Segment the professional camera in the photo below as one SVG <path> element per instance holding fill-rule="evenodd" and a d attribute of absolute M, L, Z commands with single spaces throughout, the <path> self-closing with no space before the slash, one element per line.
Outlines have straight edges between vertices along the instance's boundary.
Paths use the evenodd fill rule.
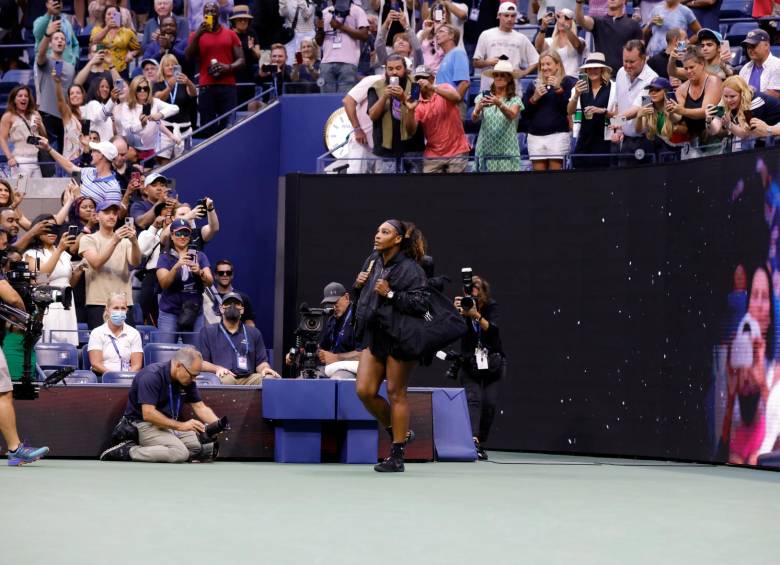
<path fill-rule="evenodd" d="M 473 288 L 473 273 L 472 268 L 466 267 L 461 269 L 464 296 L 461 299 L 461 308 L 465 311 L 471 310 L 475 306 L 475 302 L 472 296 Z"/>
<path fill-rule="evenodd" d="M 216 459 L 219 451 L 219 443 L 215 437 L 223 432 L 230 429 L 228 418 L 225 416 L 205 426 L 205 430 L 196 435 L 201 445 L 201 451 L 191 457 L 191 461 L 196 462 L 208 462 Z"/>
<path fill-rule="evenodd" d="M 333 5 L 334 9 L 334 16 L 344 19 L 350 14 L 351 4 L 351 0 L 335 0 Z"/>
<path fill-rule="evenodd" d="M 293 364 L 298 372 L 298 376 L 305 378 L 317 378 L 317 373 L 316 369 L 319 363 L 317 353 L 321 336 L 324 329 L 326 320 L 333 312 L 333 308 L 309 308 L 306 303 L 302 303 L 299 309 L 299 321 L 298 326 L 294 333 L 296 340 L 295 347 L 289 352 L 293 359 Z"/>
<path fill-rule="evenodd" d="M 6 277 L 9 283 L 21 297 L 28 312 L 35 316 L 38 310 L 45 310 L 51 303 L 62 303 L 66 310 L 70 309 L 72 302 L 72 291 L 70 287 L 65 288 L 41 285 L 33 286 L 33 275 L 30 271 L 26 261 L 12 262 Z"/>

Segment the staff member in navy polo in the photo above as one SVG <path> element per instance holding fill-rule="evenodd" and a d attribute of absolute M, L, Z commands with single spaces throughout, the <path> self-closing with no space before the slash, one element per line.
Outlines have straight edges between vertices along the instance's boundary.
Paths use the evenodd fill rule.
<path fill-rule="evenodd" d="M 350 295 L 342 284 L 335 282 L 330 282 L 324 289 L 323 307 L 333 307 L 333 314 L 327 321 L 319 346 L 318 356 L 320 361 L 325 367 L 326 374 L 328 375 L 327 366 L 340 361 L 359 361 L 361 346 L 355 341 L 353 320 L 354 312 L 354 305 L 350 299 Z M 355 378 L 357 367 L 345 365 L 341 365 L 330 378 Z"/>
<path fill-rule="evenodd" d="M 262 334 L 257 328 L 240 322 L 244 307 L 241 295 L 233 292 L 224 295 L 220 309 L 222 316 L 222 322 L 205 326 L 199 334 L 200 350 L 203 356 L 203 370 L 216 373 L 223 384 L 258 385 L 265 378 L 282 378 L 270 367 Z"/>
<path fill-rule="evenodd" d="M 131 386 L 124 417 L 138 429 L 138 444 L 131 441 L 124 441 L 103 452 L 99 458 L 103 461 L 128 461 L 174 463 L 186 462 L 190 457 L 201 453 L 201 444 L 195 433 L 205 431 L 204 422 L 209 424 L 218 420 L 214 412 L 201 400 L 194 378 L 201 372 L 202 356 L 194 347 L 184 347 L 176 352 L 170 362 L 151 364 L 137 373 Z M 178 421 L 183 403 L 188 403 L 198 419 Z"/>

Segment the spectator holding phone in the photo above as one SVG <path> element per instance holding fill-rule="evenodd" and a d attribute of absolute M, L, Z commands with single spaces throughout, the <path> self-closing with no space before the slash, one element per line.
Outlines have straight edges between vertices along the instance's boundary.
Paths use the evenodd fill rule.
<path fill-rule="evenodd" d="M 81 115 L 84 120 L 89 120 L 89 132 L 97 133 L 99 138 L 97 141 L 109 140 L 114 135 L 113 112 L 116 103 L 112 97 L 111 80 L 107 78 L 103 77 L 93 82 L 86 95 L 86 102 L 81 108 Z M 119 90 L 114 90 L 113 94 L 118 98 Z M 74 85 L 79 84 L 74 80 Z"/>
<path fill-rule="evenodd" d="M 77 164 L 80 162 L 84 149 L 88 147 L 89 140 L 88 131 L 84 129 L 86 125 L 82 120 L 81 108 L 84 102 L 85 94 L 83 88 L 78 85 L 71 85 L 67 90 L 67 101 L 64 94 L 61 80 L 55 76 L 54 80 L 58 109 L 62 118 L 61 122 L 64 136 L 63 149 L 62 153 L 65 158 Z"/>
<path fill-rule="evenodd" d="M 23 258 L 27 261 L 29 269 L 35 276 L 37 284 L 45 284 L 63 289 L 75 286 L 80 278 L 82 270 L 72 270 L 71 257 L 68 250 L 76 241 L 75 234 L 69 230 L 58 236 L 55 220 L 51 214 L 44 214 L 35 218 L 31 224 L 34 226 L 43 222 L 46 226 L 45 230 L 33 240 L 31 247 L 24 254 Z M 62 303 L 52 303 L 47 308 L 43 320 L 43 335 L 45 341 L 57 343 L 69 343 L 75 346 L 79 346 L 77 321 L 75 308 L 65 309 Z"/>
<path fill-rule="evenodd" d="M 726 62 L 732 58 L 731 51 L 724 45 L 721 33 L 705 28 L 697 32 L 698 44 L 702 55 L 705 59 L 705 68 L 708 73 L 717 76 L 722 80 L 734 74 L 732 67 Z M 729 59 L 724 59 L 725 55 Z"/>
<path fill-rule="evenodd" d="M 285 84 L 291 81 L 291 69 L 287 62 L 287 51 L 284 45 L 280 43 L 276 43 L 271 46 L 270 64 L 264 64 L 259 67 L 259 77 L 260 83 L 263 88 L 273 88 L 277 95 L 283 94 Z"/>
<path fill-rule="evenodd" d="M 185 53 L 187 42 L 187 35 L 178 34 L 177 25 L 177 20 L 171 15 L 161 18 L 160 25 L 156 35 L 156 40 L 145 44 L 143 52 L 144 59 L 151 59 L 155 60 L 159 63 L 165 55 L 171 54 L 181 61 L 186 61 Z"/>
<path fill-rule="evenodd" d="M 187 21 L 184 17 L 173 14 L 173 4 L 172 0 L 154 0 L 154 13 L 155 17 L 150 18 L 146 23 L 143 30 L 144 40 L 142 47 L 146 53 L 150 45 L 157 43 L 161 48 L 169 43 L 165 41 L 161 42 L 159 39 L 161 35 L 166 35 L 171 36 L 175 40 L 177 38 L 186 44 L 186 39 L 189 34 L 189 29 Z M 164 29 L 164 23 L 168 18 L 172 18 L 175 28 L 172 34 L 169 28 Z"/>
<path fill-rule="evenodd" d="M 300 52 L 296 54 L 296 61 L 292 66 L 290 77 L 292 82 L 303 83 L 295 89 L 295 93 L 314 93 L 319 92 L 319 88 L 316 84 L 320 74 L 320 52 L 319 47 L 313 39 L 304 39 L 299 43 Z"/>
<path fill-rule="evenodd" d="M 383 35 L 386 47 L 391 47 L 396 34 L 408 31 L 408 23 L 414 20 L 414 4 L 413 0 L 382 0 L 380 8 L 380 20 L 377 27 L 383 27 L 387 24 L 385 32 Z M 442 11 L 443 5 L 438 4 L 439 11 L 437 15 Z M 443 16 L 442 22 L 446 22 L 448 16 Z M 405 20 L 400 17 L 403 13 L 405 16 Z M 406 21 L 406 25 L 402 22 Z"/>
<path fill-rule="evenodd" d="M 624 47 L 629 41 L 642 39 L 642 30 L 639 22 L 625 14 L 625 0 L 607 0 L 607 16 L 592 16 L 584 14 L 583 5 L 586 0 L 576 0 L 575 22 L 581 28 L 592 33 L 595 51 L 603 53 L 614 75 L 623 67 L 623 61 L 622 54 Z"/>
<path fill-rule="evenodd" d="M 540 56 L 540 75 L 533 83 L 529 84 L 523 97 L 524 112 L 528 125 L 528 150 L 534 171 L 563 169 L 564 157 L 569 153 L 571 140 L 567 110 L 572 88 L 577 80 L 573 77 L 565 76 L 562 61 L 557 51 L 549 50 Z"/>
<path fill-rule="evenodd" d="M 565 8 L 554 12 L 548 11 L 541 20 L 539 31 L 535 37 L 534 44 L 538 52 L 541 53 L 551 48 L 558 52 L 563 62 L 565 73 L 571 76 L 575 75 L 580 65 L 585 46 L 584 42 L 577 37 L 577 28 L 574 22 L 574 11 Z M 546 38 L 546 32 L 550 25 L 554 26 L 551 38 Z"/>
<path fill-rule="evenodd" d="M 469 4 L 447 0 L 442 0 L 431 2 L 423 2 L 420 8 L 421 20 L 431 20 L 436 26 L 442 23 L 447 23 L 455 28 L 459 33 L 458 47 L 465 48 L 464 41 L 464 25 L 468 17 L 469 11 Z"/>
<path fill-rule="evenodd" d="M 404 31 L 394 35 L 392 46 L 392 52 L 410 60 L 412 65 L 406 65 L 413 68 L 423 64 L 423 54 L 417 37 L 413 32 L 409 25 L 408 19 L 404 12 L 399 12 L 391 11 L 384 23 L 378 30 L 375 45 L 377 66 L 384 65 L 389 54 L 386 43 L 386 37 L 391 24 L 396 21 L 400 22 Z"/>
<path fill-rule="evenodd" d="M 123 293 L 111 293 L 106 303 L 103 315 L 104 323 L 91 331 L 87 347 L 91 369 L 94 373 L 101 375 L 110 371 L 124 371 L 137 372 L 143 367 L 143 352 L 142 339 L 139 332 L 126 322 L 128 310 L 127 296 Z"/>
<path fill-rule="evenodd" d="M 194 31 L 199 29 L 205 19 L 206 7 L 211 3 L 215 4 L 216 10 L 212 11 L 215 18 L 214 23 L 223 26 L 227 26 L 229 22 L 229 17 L 234 10 L 234 0 L 187 0 L 185 4 L 185 9 L 184 14 L 187 19 L 188 26 L 191 34 Z"/>
<path fill-rule="evenodd" d="M 120 0 L 93 0 L 89 3 L 88 10 L 92 24 L 96 25 L 100 22 L 101 12 L 111 7 L 119 10 L 121 26 L 131 29 L 135 32 L 135 28 L 133 14 L 126 7 L 120 6 Z M 126 2 L 122 0 L 122 4 L 126 4 Z"/>
<path fill-rule="evenodd" d="M 55 24 L 50 24 L 49 29 L 40 43 L 36 58 L 36 90 L 38 97 L 39 112 L 47 131 L 50 144 L 59 150 L 63 149 L 64 132 L 63 127 L 63 118 L 58 104 L 56 92 L 56 81 L 64 84 L 67 89 L 73 80 L 75 72 L 74 66 L 63 60 L 63 53 L 66 43 L 65 34 L 59 31 L 50 31 Z"/>
<path fill-rule="evenodd" d="M 577 141 L 574 151 L 576 155 L 589 154 L 609 155 L 611 150 L 611 133 L 607 126 L 613 114 L 610 109 L 615 106 L 616 88 L 611 78 L 611 69 L 606 63 L 605 55 L 594 51 L 580 68 L 579 79 L 572 90 L 567 109 L 569 116 L 574 116 L 575 130 Z M 573 167 L 583 169 L 609 166 L 609 157 L 589 157 L 573 157 Z"/>
<path fill-rule="evenodd" d="M 199 82 L 200 88 L 198 101 L 201 125 L 205 125 L 237 106 L 236 74 L 245 64 L 241 43 L 235 32 L 222 26 L 219 21 L 220 7 L 216 2 L 207 2 L 203 7 L 203 20 L 198 22 L 197 27 L 193 27 L 190 20 L 190 29 L 196 29 L 190 35 L 186 56 L 192 62 L 199 58 Z M 208 136 L 225 127 L 227 121 L 223 120 L 203 134 Z M 195 8 L 190 4 L 190 9 Z"/>
<path fill-rule="evenodd" d="M 649 22 L 643 27 L 643 38 L 647 43 L 647 52 L 651 55 L 664 50 L 666 46 L 666 32 L 672 28 L 679 28 L 685 30 L 691 30 L 692 34 L 696 34 L 702 27 L 690 8 L 681 4 L 679 0 L 665 0 L 654 7 Z"/>
<path fill-rule="evenodd" d="M 187 221 L 181 218 L 173 221 L 170 228 L 171 239 L 167 251 L 160 255 L 157 265 L 157 278 L 162 290 L 160 297 L 158 327 L 160 332 L 168 337 L 167 342 L 175 342 L 176 332 L 199 332 L 203 326 L 203 289 L 214 284 L 208 259 L 204 253 L 190 247 L 192 229 Z M 183 340 L 188 343 L 193 340 Z"/>
<path fill-rule="evenodd" d="M 689 138 L 704 142 L 706 135 L 706 107 L 718 104 L 722 94 L 722 81 L 716 76 L 708 74 L 705 69 L 705 60 L 698 47 L 691 46 L 683 57 L 683 66 L 688 80 L 677 89 L 676 96 L 677 100 L 668 100 L 667 105 L 670 112 L 675 115 L 681 117 L 687 127 Z"/>
<path fill-rule="evenodd" d="M 79 255 L 84 258 L 90 268 L 87 272 L 86 285 L 87 324 L 91 330 L 102 324 L 105 305 L 112 293 L 123 292 L 128 299 L 128 305 L 132 306 L 132 291 L 130 267 L 137 267 L 141 261 L 141 253 L 132 221 L 129 217 L 123 226 L 115 230 L 120 212 L 120 207 L 117 202 L 104 201 L 97 206 L 97 214 L 99 229 L 94 233 L 83 236 L 79 243 Z M 132 308 L 127 313 L 127 322 L 133 325 Z"/>
<path fill-rule="evenodd" d="M 373 140 L 374 154 L 384 163 L 380 166 L 381 172 L 396 172 L 398 161 L 405 155 L 422 153 L 424 146 L 422 130 L 410 133 L 402 126 L 405 114 L 410 111 L 404 103 L 411 98 L 413 85 L 416 93 L 415 100 L 419 99 L 420 87 L 408 78 L 405 59 L 400 54 L 392 54 L 387 58 L 385 76 L 375 82 L 368 92 L 368 114 L 373 123 Z"/>
<path fill-rule="evenodd" d="M 192 230 L 192 234 L 190 238 L 190 245 L 196 249 L 202 250 L 206 244 L 214 238 L 219 231 L 220 227 L 219 220 L 213 200 L 207 197 L 197 202 L 194 208 L 186 203 L 181 203 L 176 206 L 173 213 L 174 219 L 182 219 L 186 221 Z M 165 244 L 170 238 L 170 229 L 165 229 L 161 236 Z M 205 216 L 208 223 L 204 226 L 197 226 L 196 221 L 201 219 Z"/>
<path fill-rule="evenodd" d="M 730 135 L 739 139 L 744 139 L 752 137 L 761 137 L 780 134 L 780 129 L 777 125 L 780 121 L 780 100 L 768 94 L 759 92 L 755 94 L 742 77 L 734 75 L 723 81 L 722 98 L 717 106 L 706 107 L 707 114 L 706 121 L 709 133 L 715 136 L 723 136 Z"/>
<path fill-rule="evenodd" d="M 660 77 L 669 79 L 676 78 L 680 80 L 680 83 L 686 79 L 680 60 L 686 49 L 687 45 L 687 36 L 684 30 L 677 28 L 671 28 L 666 33 L 666 38 L 667 44 L 665 50 L 659 52 L 648 58 L 647 63 Z"/>
<path fill-rule="evenodd" d="M 143 182 L 143 198 L 133 203 L 130 208 L 130 215 L 134 220 L 136 226 L 141 230 L 147 229 L 161 213 L 166 201 L 166 197 L 170 183 L 170 179 L 159 173 L 152 173 L 147 175 Z"/>
<path fill-rule="evenodd" d="M 513 2 L 502 2 L 498 10 L 498 26 L 484 31 L 479 37 L 473 58 L 474 67 L 482 70 L 482 76 L 480 87 L 482 91 L 489 89 L 492 81 L 484 72 L 494 67 L 501 57 L 506 57 L 514 69 L 521 69 L 517 76 L 519 78 L 536 71 L 539 61 L 539 55 L 534 46 L 526 36 L 513 29 L 517 19 L 517 8 Z"/>
<path fill-rule="evenodd" d="M 642 133 L 649 141 L 653 142 L 656 155 L 666 152 L 677 152 L 680 145 L 689 139 L 687 127 L 682 121 L 680 117 L 670 112 L 671 106 L 667 105 L 668 100 L 674 97 L 673 90 L 669 81 L 662 77 L 655 77 L 647 87 L 648 94 L 638 112 L 635 122 L 636 133 Z"/>
<path fill-rule="evenodd" d="M 90 47 L 92 54 L 88 61 L 76 75 L 73 80 L 74 84 L 82 85 L 88 93 L 95 92 L 96 83 L 102 79 L 106 79 L 108 87 L 105 93 L 100 96 L 102 103 L 104 103 L 111 98 L 111 92 L 114 87 L 115 79 L 121 79 L 120 75 L 111 67 L 108 52 L 102 44 L 98 44 Z M 99 97 L 92 95 L 89 99 L 95 99 Z"/>
<path fill-rule="evenodd" d="M 288 60 L 294 60 L 296 54 L 300 49 L 300 43 L 305 39 L 313 39 L 315 35 L 314 23 L 315 17 L 316 4 L 308 0 L 279 0 L 279 12 L 284 21 L 283 25 L 294 32 L 293 39 L 286 44 L 287 56 Z"/>
<path fill-rule="evenodd" d="M 417 36 L 423 55 L 423 64 L 433 72 L 437 72 L 444 58 L 444 51 L 436 41 L 435 33 L 436 25 L 433 20 L 427 19 L 423 21 L 422 29 L 418 32 Z"/>
<path fill-rule="evenodd" d="M 153 156 L 163 135 L 175 143 L 179 143 L 181 138 L 175 135 L 160 122 L 177 114 L 180 110 L 178 106 L 161 100 L 152 96 L 151 91 L 151 84 L 144 76 L 137 76 L 131 82 L 128 96 L 126 101 L 119 104 L 114 110 L 114 121 L 118 131 L 137 152 L 139 159 L 146 159 Z"/>
<path fill-rule="evenodd" d="M 37 110 L 37 106 L 30 88 L 25 85 L 20 85 L 13 88 L 9 94 L 7 109 L 0 120 L 0 147 L 5 155 L 9 166 L 16 169 L 16 174 L 23 174 L 30 178 L 38 178 L 42 177 L 38 161 L 39 146 L 33 143 L 45 140 L 46 132 L 42 119 Z M 9 143 L 13 145 L 13 152 L 10 148 Z"/>
<path fill-rule="evenodd" d="M 183 153 L 187 144 L 185 140 L 190 138 L 197 115 L 197 90 L 195 85 L 182 70 L 181 66 L 176 58 L 171 54 L 163 56 L 158 76 L 153 88 L 154 97 L 180 108 L 177 113 L 162 121 L 162 125 L 168 128 L 173 134 L 174 138 L 179 138 L 179 142 L 175 143 L 170 139 L 163 139 L 156 159 L 161 163 L 165 163 Z"/>
<path fill-rule="evenodd" d="M 39 50 L 39 46 L 48 33 L 49 39 L 54 31 L 61 31 L 64 35 L 66 40 L 66 44 L 62 54 L 63 60 L 72 65 L 77 65 L 79 60 L 80 46 L 72 25 L 68 19 L 62 17 L 62 4 L 61 0 L 46 0 L 46 14 L 36 18 L 33 24 L 33 35 L 35 39 L 35 53 L 37 54 Z M 53 23 L 53 28 L 49 25 Z"/>
<path fill-rule="evenodd" d="M 500 60 L 494 67 L 482 73 L 493 81 L 489 90 L 477 96 L 472 116 L 472 122 L 482 121 L 475 150 L 478 171 L 520 171 L 520 151 L 516 133 L 517 129 L 517 121 L 523 108 L 522 99 L 517 95 L 515 79 L 520 72 L 513 69 L 512 64 L 506 60 Z"/>
<path fill-rule="evenodd" d="M 323 43 L 323 57 L 321 67 L 321 74 L 324 84 L 321 88 L 322 92 L 341 92 L 345 93 L 358 82 L 357 69 L 361 51 L 361 41 L 367 41 L 369 34 L 369 24 L 365 11 L 357 4 L 351 2 L 348 14 L 335 14 L 333 5 L 323 10 L 323 24 L 325 36 Z"/>
<path fill-rule="evenodd" d="M 141 53 L 141 47 L 134 30 L 122 25 L 120 10 L 115 7 L 108 6 L 101 12 L 99 24 L 94 27 L 90 35 L 90 45 L 103 45 L 107 49 L 110 62 L 108 67 L 113 67 L 125 80 L 129 80 L 128 64 Z"/>
<path fill-rule="evenodd" d="M 254 17 L 250 12 L 249 7 L 245 5 L 240 5 L 235 7 L 233 14 L 230 18 L 230 24 L 240 41 L 245 63 L 243 67 L 236 72 L 236 80 L 243 85 L 238 85 L 238 103 L 240 104 L 249 100 L 255 96 L 256 69 L 262 54 L 255 30 L 251 26 Z"/>

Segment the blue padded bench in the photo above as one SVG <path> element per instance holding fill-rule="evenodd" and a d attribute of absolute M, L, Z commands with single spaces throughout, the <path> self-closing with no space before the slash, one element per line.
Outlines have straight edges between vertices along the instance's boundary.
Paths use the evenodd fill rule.
<path fill-rule="evenodd" d="M 352 380 L 337 381 L 337 399 L 336 416 L 337 420 L 346 422 L 346 437 L 341 449 L 340 458 L 341 463 L 362 464 L 376 463 L 378 458 L 378 427 L 376 419 L 367 411 L 356 393 L 356 382 Z M 386 383 L 383 381 L 380 391 L 380 395 L 387 399 Z"/>
<path fill-rule="evenodd" d="M 263 383 L 262 401 L 263 405 L 263 417 L 276 420 L 275 435 L 274 460 L 281 463 L 321 463 L 321 420 L 336 420 L 336 381 L 327 380 L 265 379 Z"/>
<path fill-rule="evenodd" d="M 476 449 L 474 445 L 469 416 L 465 390 L 461 388 L 432 388 L 418 387 L 409 389 L 409 391 L 432 391 L 433 430 L 436 461 L 475 461 L 477 457 Z"/>

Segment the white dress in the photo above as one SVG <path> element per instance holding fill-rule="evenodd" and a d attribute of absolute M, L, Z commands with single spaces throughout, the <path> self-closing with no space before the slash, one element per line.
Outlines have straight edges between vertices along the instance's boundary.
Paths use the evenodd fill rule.
<path fill-rule="evenodd" d="M 43 319 L 44 332 L 43 337 L 44 341 L 58 343 L 68 343 L 78 347 L 79 343 L 77 331 L 78 327 L 76 313 L 75 304 L 71 305 L 71 310 L 66 310 L 62 303 L 52 303 L 48 307 Z M 71 257 L 69 253 L 63 251 L 53 272 L 49 275 L 47 285 L 65 288 L 70 287 L 71 267 Z M 52 251 L 41 249 L 30 249 L 24 253 L 25 260 L 28 257 L 38 258 L 40 265 L 44 264 L 52 257 Z"/>

